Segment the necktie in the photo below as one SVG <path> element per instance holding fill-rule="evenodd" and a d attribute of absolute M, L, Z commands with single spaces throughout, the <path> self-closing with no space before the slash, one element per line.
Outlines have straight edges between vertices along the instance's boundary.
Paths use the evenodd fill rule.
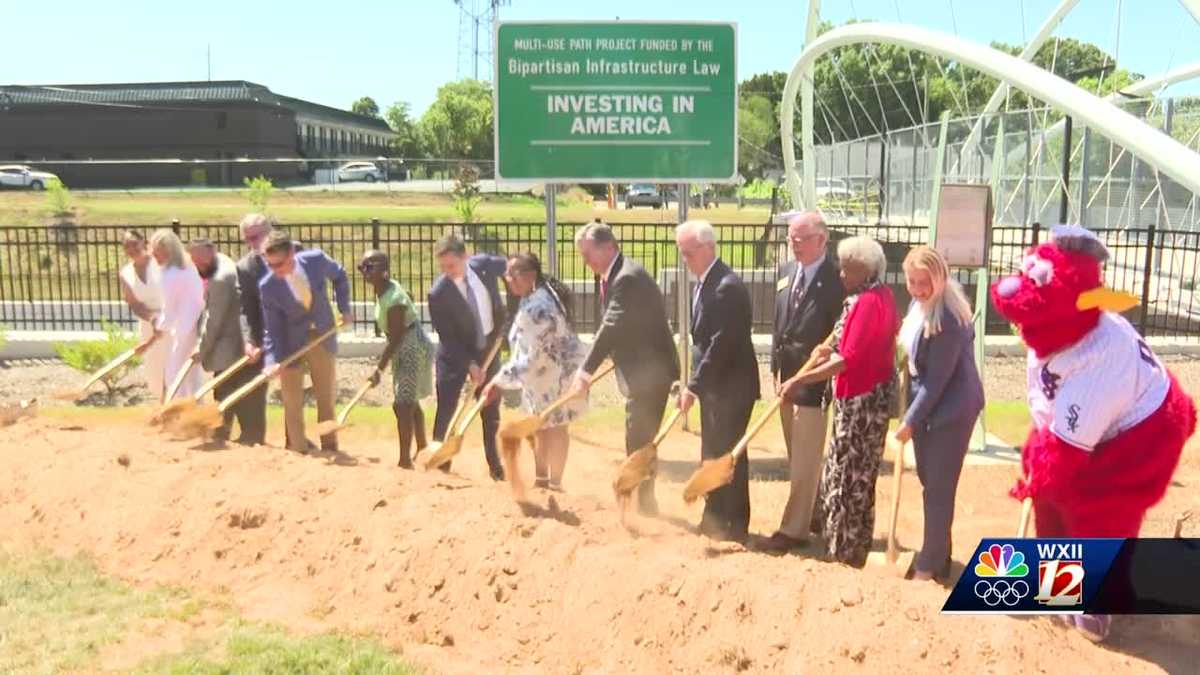
<path fill-rule="evenodd" d="M 482 323 L 477 299 L 470 283 L 469 277 L 464 278 L 465 292 L 465 297 L 470 308 L 476 334 L 475 347 L 478 350 L 482 350 L 485 345 L 485 337 L 482 332 Z"/>
<path fill-rule="evenodd" d="M 600 299 L 603 306 L 606 302 L 608 286 L 608 281 L 607 277 L 602 277 L 600 283 Z"/>
<path fill-rule="evenodd" d="M 799 307 L 805 291 L 805 274 L 802 266 L 798 273 L 798 278 L 792 290 L 789 306 L 791 312 L 795 312 Z"/>
<path fill-rule="evenodd" d="M 293 292 L 306 311 L 311 310 L 312 300 L 312 294 L 307 278 L 305 278 L 301 270 L 297 268 L 287 278 Z"/>

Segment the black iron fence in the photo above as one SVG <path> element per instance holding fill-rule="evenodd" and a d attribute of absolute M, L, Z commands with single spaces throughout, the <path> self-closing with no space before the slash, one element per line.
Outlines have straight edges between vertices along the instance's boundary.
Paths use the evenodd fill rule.
<path fill-rule="evenodd" d="M 132 328 L 135 321 L 122 300 L 117 273 L 125 262 L 121 246 L 124 226 L 47 227 L 0 227 L 0 324 L 11 330 L 94 330 L 105 320 Z M 439 271 L 432 251 L 435 240 L 453 229 L 462 234 L 472 250 L 501 254 L 529 250 L 547 262 L 549 249 L 545 224 L 523 223 L 455 225 L 369 222 L 289 224 L 286 228 L 307 246 L 320 248 L 344 264 L 350 276 L 358 332 L 374 333 L 371 293 L 354 267 L 366 249 L 378 248 L 390 254 L 393 274 L 421 305 Z M 1200 338 L 1200 310 L 1194 297 L 1200 257 L 1200 234 L 1149 228 L 1096 231 L 1113 253 L 1105 273 L 1110 286 L 1136 294 L 1143 302 L 1129 313 L 1129 319 L 1147 335 Z M 718 225 L 721 257 L 743 276 L 753 295 L 755 331 L 771 332 L 777 265 L 790 257 L 783 225 Z M 675 324 L 680 271 L 672 223 L 615 225 L 625 254 L 643 263 L 665 291 L 669 320 Z M 573 290 L 576 327 L 582 332 L 593 331 L 599 318 L 598 278 L 584 265 L 572 241 L 579 224 L 565 224 L 558 227 L 554 273 Z M 869 235 L 883 244 L 889 263 L 888 280 L 901 304 L 908 301 L 899 264 L 912 246 L 926 242 L 927 230 L 921 226 L 831 225 L 831 251 L 840 239 L 854 235 Z M 990 254 L 992 274 L 1015 271 L 1028 247 L 1045 237 L 1041 227 L 996 227 Z M 245 251 L 236 225 L 170 224 L 185 241 L 195 237 L 208 237 L 225 253 L 236 258 Z M 988 333 L 1009 333 L 1009 326 L 992 310 L 988 322 Z M 976 275 L 968 269 L 955 274 L 973 299 Z"/>

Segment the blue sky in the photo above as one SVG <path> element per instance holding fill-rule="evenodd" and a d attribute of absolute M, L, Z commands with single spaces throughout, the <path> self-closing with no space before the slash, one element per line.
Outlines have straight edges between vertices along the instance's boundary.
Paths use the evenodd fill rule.
<path fill-rule="evenodd" d="M 222 0 L 188 3 L 136 0 L 111 3 L 94 1 L 4 2 L 5 59 L 0 60 L 0 84 L 48 84 L 206 79 L 206 45 L 212 45 L 212 79 L 246 79 L 266 85 L 276 92 L 345 108 L 359 96 L 370 95 L 384 107 L 397 100 L 408 100 L 418 114 L 432 102 L 438 86 L 457 77 L 458 9 L 451 0 L 366 0 L 355 2 L 233 2 Z M 505 19 L 662 19 L 735 21 L 739 27 L 739 79 L 765 70 L 787 70 L 800 51 L 807 2 L 762 0 L 716 1 L 611 0 L 601 3 L 572 0 L 514 0 L 500 12 Z M 983 41 L 997 40 L 1018 44 L 1034 33 L 1058 0 L 825 0 L 822 15 L 837 24 L 851 18 L 897 21 L 897 5 L 902 21 Z M 1200 60 L 1200 27 L 1176 0 L 1123 0 L 1119 55 L 1122 66 L 1147 75 Z M 1116 48 L 1117 0 L 1082 0 L 1056 34 L 1094 42 L 1111 52 Z M 1180 85 L 1176 93 L 1200 92 L 1200 85 Z"/>

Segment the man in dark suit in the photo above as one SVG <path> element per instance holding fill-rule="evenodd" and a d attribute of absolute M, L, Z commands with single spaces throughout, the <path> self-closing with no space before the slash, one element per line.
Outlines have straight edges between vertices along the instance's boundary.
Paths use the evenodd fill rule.
<path fill-rule="evenodd" d="M 818 212 L 804 212 L 792 218 L 788 226 L 788 239 L 794 259 L 780 266 L 777 280 L 771 368 L 777 384 L 793 376 L 807 360 L 813 349 L 829 335 L 841 312 L 845 294 L 833 256 L 826 255 L 829 231 Z M 762 547 L 769 552 L 781 553 L 805 544 L 809 538 L 812 512 L 820 479 L 827 424 L 826 383 L 807 385 L 780 406 L 780 415 L 789 458 L 790 492 L 779 529 Z"/>
<path fill-rule="evenodd" d="M 203 368 L 217 376 L 242 358 L 247 340 L 247 332 L 241 317 L 241 306 L 237 267 L 230 258 L 216 251 L 215 245 L 209 239 L 197 238 L 188 243 L 188 252 L 204 284 L 205 294 L 205 312 L 200 325 L 200 339 L 195 357 Z M 222 426 L 213 434 L 216 441 L 221 442 L 228 440 L 234 417 L 238 420 L 241 434 L 236 442 L 240 444 L 253 444 L 262 443 L 263 424 L 260 416 L 262 411 L 249 396 L 225 413 Z M 224 399 L 251 380 L 256 372 L 247 367 L 240 369 L 225 382 L 214 388 L 216 400 Z"/>
<path fill-rule="evenodd" d="M 600 277 L 600 288 L 604 314 L 588 355 L 576 378 L 572 391 L 580 394 L 590 386 L 591 376 L 609 356 L 613 359 L 620 388 L 627 398 L 625 443 L 627 455 L 649 443 L 660 425 L 673 382 L 679 378 L 679 364 L 674 342 L 667 320 L 664 299 L 654 280 L 641 265 L 622 255 L 612 230 L 608 225 L 597 220 L 581 228 L 576 234 L 576 245 L 586 265 Z M 638 497 L 639 511 L 647 516 L 657 514 L 653 479 L 643 482 L 639 487 Z"/>
<path fill-rule="evenodd" d="M 240 232 L 249 251 L 236 263 L 237 284 L 240 297 L 241 313 L 246 323 L 248 336 L 244 348 L 245 354 L 251 357 L 251 362 L 244 368 L 242 377 L 252 378 L 261 373 L 264 330 L 261 300 L 259 293 L 259 283 L 269 272 L 261 251 L 273 227 L 273 220 L 268 216 L 256 213 L 245 216 L 240 223 Z M 249 445 L 265 444 L 267 387 L 265 383 L 244 399 L 238 406 L 241 429 L 240 440 Z"/>
<path fill-rule="evenodd" d="M 687 221 L 676 229 L 676 242 L 685 264 L 698 281 L 694 294 L 691 330 L 693 369 L 692 377 L 679 397 L 679 407 L 686 413 L 697 400 L 701 405 L 701 459 L 716 459 L 730 452 L 744 433 L 760 391 L 757 363 L 752 338 L 752 305 L 749 293 L 742 281 L 717 255 L 715 231 L 707 221 Z M 700 528 L 702 533 L 714 539 L 745 542 L 750 518 L 750 508 L 747 455 L 743 454 L 736 463 L 732 482 L 708 494 Z"/>
<path fill-rule="evenodd" d="M 499 370 L 499 359 L 494 359 L 485 373 L 482 369 L 482 363 L 495 340 L 504 339 L 505 305 L 500 294 L 498 282 L 505 274 L 506 260 L 499 256 L 480 254 L 468 258 L 464 241 L 452 233 L 435 243 L 435 255 L 442 273 L 435 281 L 429 294 L 428 305 L 433 325 L 439 337 L 436 365 L 437 408 L 434 427 L 434 439 L 440 441 L 444 439 L 466 379 L 470 376 L 477 398 L 482 387 Z M 500 419 L 499 400 L 481 409 L 485 454 L 491 477 L 497 481 L 505 479 L 495 441 Z"/>
<path fill-rule="evenodd" d="M 331 335 L 297 361 L 285 368 L 281 364 L 311 341 L 335 326 L 334 313 L 329 301 L 328 291 L 332 288 L 342 325 L 353 326 L 348 275 L 342 265 L 318 249 L 298 250 L 287 232 L 276 230 L 270 234 L 264 247 L 264 260 L 271 271 L 258 284 L 264 324 L 264 374 L 268 377 L 280 377 L 288 449 L 306 453 L 312 446 L 305 437 L 303 371 L 301 364 L 306 365 L 316 403 L 318 423 L 333 420 L 335 411 L 337 335 Z M 320 446 L 323 451 L 335 452 L 339 451 L 336 431 L 321 437 Z"/>

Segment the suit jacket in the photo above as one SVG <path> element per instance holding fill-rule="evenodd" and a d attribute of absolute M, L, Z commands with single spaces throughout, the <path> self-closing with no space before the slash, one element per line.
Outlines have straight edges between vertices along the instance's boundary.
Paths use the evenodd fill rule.
<path fill-rule="evenodd" d="M 789 312 L 789 300 L 798 264 L 794 259 L 779 267 L 775 304 L 775 314 L 771 363 L 771 372 L 784 380 L 794 375 L 810 356 L 813 349 L 829 335 L 842 311 L 845 294 L 833 255 L 827 254 L 808 286 L 797 310 Z M 792 400 L 793 404 L 816 407 L 820 406 L 828 383 L 822 382 L 805 386 Z"/>
<path fill-rule="evenodd" d="M 479 360 L 481 355 L 475 346 L 476 329 L 469 305 L 454 281 L 442 274 L 435 281 L 429 294 L 428 305 L 433 325 L 439 337 L 436 372 L 440 380 L 453 380 L 462 377 L 471 363 Z M 492 307 L 493 331 L 500 340 L 506 314 L 505 304 L 499 290 L 499 280 L 505 272 L 507 262 L 504 257 L 485 254 L 471 256 L 467 264 L 479 278 L 488 292 Z"/>
<path fill-rule="evenodd" d="M 238 271 L 235 263 L 223 254 L 217 253 L 215 259 L 215 270 L 206 283 L 205 298 L 205 313 L 201 320 L 199 350 L 201 366 L 207 371 L 216 372 L 226 369 L 244 354 L 244 338 L 241 317 L 241 302 L 238 284 Z"/>
<path fill-rule="evenodd" d="M 265 361 L 268 365 L 282 361 L 302 347 L 308 341 L 310 328 L 322 333 L 334 326 L 334 316 L 329 302 L 327 286 L 332 285 L 339 312 L 347 315 L 350 311 L 350 289 L 348 277 L 342 266 L 319 249 L 307 249 L 295 253 L 296 266 L 305 274 L 311 288 L 312 304 L 307 311 L 296 298 L 286 280 L 270 274 L 260 280 L 258 287 L 260 292 L 264 325 L 264 341 Z M 336 335 L 332 335 L 323 344 L 332 353 L 336 353 L 337 345 Z"/>
<path fill-rule="evenodd" d="M 752 304 L 749 292 L 738 275 L 718 258 L 702 282 L 693 311 L 691 334 L 693 342 L 693 373 L 687 388 L 703 400 L 755 400 L 759 398 L 760 388 L 755 352 L 751 337 L 752 327 Z"/>
<path fill-rule="evenodd" d="M 584 372 L 593 373 L 609 355 L 633 395 L 666 387 L 679 378 L 679 364 L 674 341 L 666 317 L 665 303 L 661 292 L 654 280 L 641 265 L 619 253 L 609 277 L 603 318 L 583 367 Z"/>
<path fill-rule="evenodd" d="M 947 310 L 943 309 L 941 333 L 927 338 L 922 334 L 918 339 L 913 363 L 916 373 L 909 386 L 910 405 L 903 419 L 914 429 L 931 429 L 950 423 L 969 419 L 973 422 L 985 405 L 984 390 L 977 368 L 973 349 L 974 329 L 970 323 L 963 325 Z"/>
<path fill-rule="evenodd" d="M 264 336 L 263 311 L 259 289 L 259 282 L 268 274 L 269 270 L 262 256 L 254 252 L 250 252 L 241 258 L 236 264 L 242 315 L 245 319 L 248 327 L 249 339 L 255 346 L 262 347 Z"/>

